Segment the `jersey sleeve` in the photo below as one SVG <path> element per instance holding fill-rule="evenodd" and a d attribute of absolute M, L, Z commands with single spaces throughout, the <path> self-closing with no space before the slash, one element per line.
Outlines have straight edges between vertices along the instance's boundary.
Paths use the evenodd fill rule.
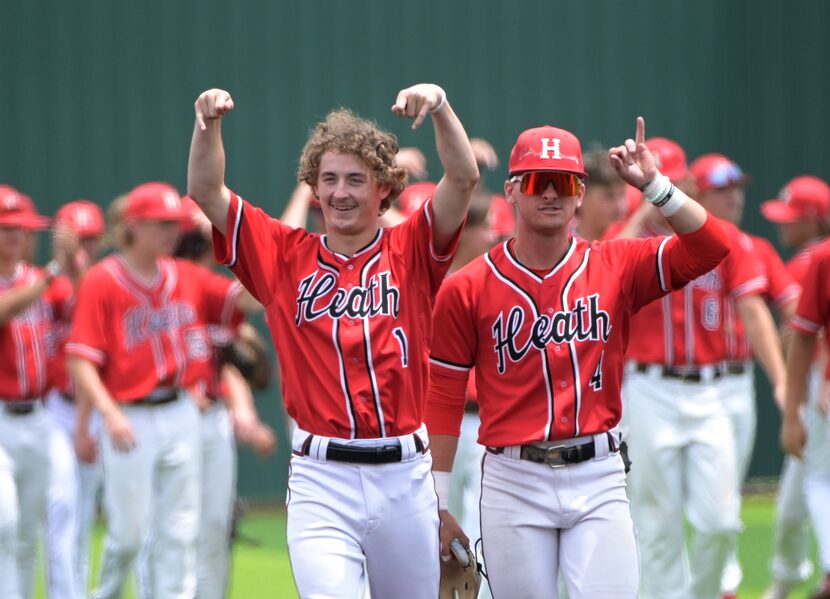
<path fill-rule="evenodd" d="M 71 281 L 65 276 L 59 276 L 49 287 L 43 295 L 44 301 L 51 307 L 55 321 L 69 321 L 74 303 L 74 290 Z"/>
<path fill-rule="evenodd" d="M 67 354 L 87 359 L 99 366 L 105 364 L 106 357 L 109 352 L 110 338 L 107 331 L 113 324 L 107 304 L 109 282 L 102 270 L 89 272 L 81 282 L 74 308 L 71 332 L 65 350 Z"/>
<path fill-rule="evenodd" d="M 463 416 L 467 383 L 476 359 L 478 337 L 475 321 L 475 297 L 474 282 L 465 269 L 448 278 L 438 293 L 433 314 L 433 329 L 441 333 L 433 337 L 430 360 L 430 384 L 425 407 L 425 421 L 430 433 L 458 436 Z"/>
<path fill-rule="evenodd" d="M 804 333 L 814 335 L 827 325 L 830 315 L 830 246 L 825 246 L 826 250 L 815 254 L 811 260 L 803 281 L 802 292 L 796 313 L 791 322 L 793 328 Z"/>
<path fill-rule="evenodd" d="M 411 265 L 417 280 L 421 280 L 425 278 L 428 282 L 430 295 L 435 295 L 441 285 L 455 253 L 463 226 L 459 228 L 452 240 L 446 253 L 441 255 L 435 250 L 433 229 L 434 215 L 432 208 L 432 199 L 430 198 L 404 222 L 394 227 L 390 231 L 392 238 L 392 246 L 396 252 L 402 254 L 407 265 Z"/>
<path fill-rule="evenodd" d="M 770 242 L 763 238 L 754 237 L 752 241 L 763 263 L 768 283 L 768 294 L 771 301 L 778 307 L 798 298 L 800 291 L 800 287 L 788 270 Z"/>
<path fill-rule="evenodd" d="M 232 192 L 228 211 L 226 235 L 213 228 L 213 241 L 215 257 L 222 264 L 227 265 L 254 297 L 263 305 L 267 305 L 272 301 L 275 291 L 286 271 L 287 258 L 293 246 L 310 234 L 302 229 L 294 229 L 269 216 Z"/>
<path fill-rule="evenodd" d="M 761 260 L 754 254 L 752 242 L 747 235 L 743 233 L 733 226 L 729 229 L 731 244 L 730 253 L 723 262 L 723 274 L 727 292 L 731 299 L 735 300 L 745 296 L 755 295 L 767 292 L 768 288 L 768 281 L 764 271 L 764 266 Z"/>
<path fill-rule="evenodd" d="M 193 274 L 200 281 L 202 305 L 202 318 L 206 323 L 235 328 L 243 321 L 244 315 L 237 307 L 239 297 L 243 290 L 240 282 L 213 272 L 206 268 L 196 267 Z"/>

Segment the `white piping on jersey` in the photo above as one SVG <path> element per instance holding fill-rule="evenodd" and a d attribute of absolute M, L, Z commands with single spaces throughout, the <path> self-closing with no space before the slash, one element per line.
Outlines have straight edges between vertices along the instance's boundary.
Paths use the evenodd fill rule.
<path fill-rule="evenodd" d="M 545 440 L 550 439 L 554 416 L 552 382 L 549 370 L 545 348 L 538 348 L 542 364 L 543 375 L 546 382 L 546 389 L 548 405 L 548 419 L 545 428 Z M 484 254 L 484 259 L 490 269 L 496 277 L 523 297 L 527 302 L 534 316 L 534 320 L 538 319 L 539 314 L 535 305 L 532 299 L 524 290 L 502 275 L 493 262 L 490 253 Z M 509 257 L 511 256 L 507 250 L 507 242 L 505 242 L 504 249 L 504 253 Z M 541 281 L 540 277 L 533 275 L 536 280 Z"/>
<path fill-rule="evenodd" d="M 694 335 L 695 332 L 694 323 L 695 318 L 693 292 L 692 285 L 687 285 L 684 289 L 684 318 L 685 334 L 686 364 L 695 364 L 694 357 L 695 340 Z"/>
<path fill-rule="evenodd" d="M 430 227 L 430 235 L 429 248 L 430 254 L 433 260 L 440 263 L 446 262 L 452 258 L 454 254 L 451 253 L 443 257 L 439 257 L 434 246 L 434 232 L 432 226 L 432 218 L 427 206 L 431 204 L 432 200 L 431 198 L 423 203 L 422 209 L 424 212 L 428 223 Z"/>
<path fill-rule="evenodd" d="M 236 265 L 238 257 L 238 252 L 239 234 L 242 220 L 244 200 L 241 197 L 237 196 L 237 208 L 235 220 L 233 224 L 233 228 L 231 248 L 231 258 L 227 265 L 231 267 Z"/>
<path fill-rule="evenodd" d="M 28 394 L 28 375 L 26 367 L 25 352 L 25 346 L 23 342 L 21 329 L 20 331 L 20 325 L 12 324 L 12 328 L 14 340 L 16 346 L 17 352 L 18 376 L 20 397 L 26 397 Z"/>
<path fill-rule="evenodd" d="M 793 283 L 788 286 L 785 289 L 774 301 L 776 306 L 780 306 L 784 304 L 793 299 L 797 298 L 800 294 L 800 287 L 797 283 Z"/>
<path fill-rule="evenodd" d="M 543 278 L 523 265 L 514 258 L 509 250 L 508 244 L 510 240 L 508 240 L 503 243 L 504 253 L 510 262 L 517 268 L 537 281 L 541 282 Z M 575 250 L 576 246 L 576 239 L 571 236 L 571 241 L 568 249 L 565 254 L 553 268 L 545 275 L 544 280 L 552 276 L 557 273 L 560 268 L 569 261 Z"/>
<path fill-rule="evenodd" d="M 320 238 L 323 245 L 328 251 L 344 260 L 349 260 L 358 257 L 371 251 L 380 241 L 383 235 L 384 230 L 383 228 L 379 228 L 374 239 L 368 245 L 351 256 L 348 256 L 335 251 L 330 248 L 327 243 L 327 235 L 325 234 Z"/>
<path fill-rule="evenodd" d="M 104 262 L 104 267 L 110 274 L 116 283 L 136 299 L 138 303 L 147 308 L 152 310 L 152 303 L 150 298 L 146 292 L 134 286 L 130 280 L 125 276 L 130 274 L 128 270 L 124 270 L 125 261 L 120 256 L 116 255 L 115 260 L 108 262 Z M 163 353 L 163 349 L 157 336 L 154 335 L 150 337 L 152 351 L 157 378 L 160 382 L 166 378 L 166 367 Z"/>
<path fill-rule="evenodd" d="M 436 358 L 430 356 L 430 363 L 432 363 L 448 369 L 455 370 L 461 372 L 469 372 L 474 366 L 462 366 L 446 362 Z"/>
<path fill-rule="evenodd" d="M 580 436 L 579 418 L 581 407 L 581 381 L 579 365 L 575 344 L 575 340 L 571 340 L 568 344 L 570 352 L 574 378 L 575 402 L 575 430 L 574 437 Z M 568 312 L 567 297 L 574 281 L 586 268 L 590 253 L 590 246 L 585 253 L 581 264 L 571 275 L 568 279 L 563 290 L 561 299 L 563 311 Z"/>
<path fill-rule="evenodd" d="M 667 237 L 658 245 L 657 258 L 657 268 L 660 287 L 663 292 L 668 293 L 670 290 L 665 279 L 663 261 L 663 254 L 665 246 L 671 238 Z"/>
<path fill-rule="evenodd" d="M 663 320 L 665 361 L 666 365 L 672 365 L 674 361 L 673 326 L 672 313 L 672 293 L 663 297 L 661 301 Z"/>
<path fill-rule="evenodd" d="M 818 333 L 822 329 L 822 325 L 815 323 L 796 314 L 792 316 L 792 320 L 791 321 L 793 326 L 797 326 L 803 329 L 814 333 Z"/>
<path fill-rule="evenodd" d="M 355 417 L 352 411 L 351 398 L 346 377 L 345 363 L 339 343 L 339 329 L 340 319 L 332 319 L 332 339 L 338 359 L 341 387 L 345 400 L 345 405 L 350 424 L 350 439 L 356 438 L 356 432 Z"/>
<path fill-rule="evenodd" d="M 767 283 L 767 278 L 760 276 L 749 280 L 731 291 L 730 293 L 730 297 L 737 298 L 744 295 L 748 295 L 757 290 L 762 289 Z"/>
<path fill-rule="evenodd" d="M 71 342 L 66 344 L 67 353 L 75 354 L 90 360 L 97 364 L 101 364 L 105 363 L 106 353 L 85 344 L 75 342 Z"/>
<path fill-rule="evenodd" d="M 187 366 L 187 356 L 183 353 L 181 345 L 184 332 L 177 329 L 169 329 L 167 333 L 173 352 L 176 365 L 176 373 L 174 381 L 174 386 L 179 387 Z M 163 304 L 170 305 L 170 296 L 178 281 L 178 272 L 173 261 L 165 260 L 159 263 L 159 272 L 163 269 L 166 273 L 165 284 L 161 293 L 161 297 Z M 200 313 L 199 320 L 204 320 Z"/>
<path fill-rule="evenodd" d="M 319 268 L 328 272 L 336 276 L 338 278 L 340 274 L 338 270 L 326 264 L 320 260 L 318 259 L 317 263 Z"/>
<path fill-rule="evenodd" d="M 371 340 L 369 323 L 371 318 L 362 318 L 362 325 L 368 370 L 370 379 L 375 407 L 378 419 L 380 438 L 386 437 L 382 405 L 372 358 Z M 379 251 L 376 255 L 369 259 L 363 267 L 361 273 L 361 284 L 364 288 L 368 288 L 367 283 L 368 271 L 380 260 L 381 254 Z"/>
<path fill-rule="evenodd" d="M 228 325 L 232 318 L 234 310 L 237 307 L 238 299 L 242 292 L 243 287 L 238 280 L 232 283 L 226 295 L 221 313 L 220 320 L 221 324 Z"/>

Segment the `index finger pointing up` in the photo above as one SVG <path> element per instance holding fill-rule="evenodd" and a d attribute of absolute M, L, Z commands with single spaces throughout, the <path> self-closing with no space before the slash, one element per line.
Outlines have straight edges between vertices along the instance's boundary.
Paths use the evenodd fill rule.
<path fill-rule="evenodd" d="M 637 145 L 641 144 L 645 142 L 645 124 L 644 119 L 641 115 L 637 117 L 636 130 L 635 141 Z"/>

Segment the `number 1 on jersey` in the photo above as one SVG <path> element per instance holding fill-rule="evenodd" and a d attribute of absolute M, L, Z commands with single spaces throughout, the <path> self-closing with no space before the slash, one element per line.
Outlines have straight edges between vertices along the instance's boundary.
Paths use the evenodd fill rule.
<path fill-rule="evenodd" d="M 589 382 L 589 386 L 595 391 L 600 391 L 602 388 L 602 364 L 604 356 L 605 351 L 602 351 L 598 362 L 595 370 Z"/>
<path fill-rule="evenodd" d="M 401 359 L 402 367 L 407 368 L 408 366 L 408 345 L 406 335 L 401 327 L 397 327 L 393 329 L 393 333 L 400 345 L 401 351 Z"/>

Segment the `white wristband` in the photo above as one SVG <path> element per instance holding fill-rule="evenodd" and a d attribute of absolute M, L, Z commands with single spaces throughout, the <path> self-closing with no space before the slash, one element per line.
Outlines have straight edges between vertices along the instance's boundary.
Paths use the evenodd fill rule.
<path fill-rule="evenodd" d="M 441 93 L 441 98 L 438 104 L 428 112 L 434 113 L 440 110 L 445 106 L 447 98 L 446 93 L 442 88 L 438 87 Z"/>
<path fill-rule="evenodd" d="M 688 196 L 674 185 L 671 185 L 670 190 L 662 200 L 654 203 L 664 217 L 668 218 L 675 214 L 686 202 L 688 200 Z"/>
<path fill-rule="evenodd" d="M 667 176 L 659 174 L 642 189 L 644 196 L 650 203 L 655 204 L 662 199 L 669 191 L 671 187 L 671 182 Z"/>
<path fill-rule="evenodd" d="M 439 511 L 443 511 L 448 510 L 448 506 L 451 472 L 433 470 L 433 476 L 435 483 L 435 490 L 438 497 L 438 507 Z"/>

